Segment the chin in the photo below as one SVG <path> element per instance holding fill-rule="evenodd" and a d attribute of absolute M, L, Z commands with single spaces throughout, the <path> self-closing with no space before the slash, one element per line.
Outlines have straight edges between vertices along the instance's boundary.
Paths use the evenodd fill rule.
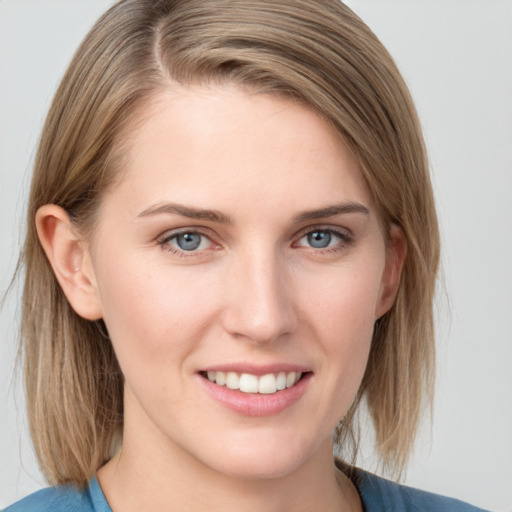
<path fill-rule="evenodd" d="M 283 478 L 295 472 L 300 466 L 301 461 L 290 457 L 285 458 L 281 456 L 277 459 L 268 456 L 265 461 L 262 457 L 246 458 L 242 460 L 225 460 L 217 470 L 227 476 L 235 479 L 246 480 L 270 480 Z"/>
<path fill-rule="evenodd" d="M 203 459 L 211 468 L 220 473 L 233 478 L 247 480 L 266 480 L 283 478 L 299 470 L 311 458 L 314 448 L 307 449 L 308 442 L 294 443 L 289 439 L 266 442 L 263 446 L 261 442 L 254 442 L 250 445 L 245 444 L 238 448 L 235 444 L 223 445 L 222 453 L 210 453 L 211 461 L 206 461 L 203 454 Z"/>

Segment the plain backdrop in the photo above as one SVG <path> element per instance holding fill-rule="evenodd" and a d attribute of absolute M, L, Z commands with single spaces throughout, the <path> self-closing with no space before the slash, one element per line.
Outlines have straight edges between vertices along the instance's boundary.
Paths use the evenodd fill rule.
<path fill-rule="evenodd" d="M 512 512 L 512 0 L 348 0 L 348 4 L 369 24 L 394 56 L 411 89 L 421 117 L 430 154 L 442 230 L 444 276 L 438 299 L 437 318 L 439 372 L 433 422 L 424 422 L 405 480 L 407 484 L 440 493 L 448 494 L 498 512 Z M 57 84 L 77 45 L 98 15 L 111 4 L 111 0 L 0 0 L 0 292 L 5 291 L 14 270 L 23 228 L 24 207 L 34 153 L 44 116 Z M 26 428 L 22 386 L 14 376 L 19 296 L 16 286 L 8 297 L 0 319 L 0 508 L 45 485 L 37 467 Z M 372 453 L 365 449 L 359 464 L 374 470 Z"/>

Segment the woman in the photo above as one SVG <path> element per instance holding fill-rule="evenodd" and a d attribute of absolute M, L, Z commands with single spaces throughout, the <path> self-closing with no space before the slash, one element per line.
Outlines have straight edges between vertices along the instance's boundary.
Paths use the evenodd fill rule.
<path fill-rule="evenodd" d="M 182 1 L 130 0 L 118 2 L 96 24 L 79 49 L 57 93 L 44 128 L 35 167 L 28 214 L 29 226 L 23 257 L 26 273 L 23 326 L 27 397 L 32 436 L 42 469 L 53 487 L 25 499 L 7 510 L 192 510 L 205 509 L 354 511 L 359 510 L 477 510 L 469 505 L 398 486 L 352 467 L 357 443 L 357 412 L 365 401 L 375 426 L 377 448 L 383 462 L 400 474 L 410 452 L 422 407 L 430 400 L 433 368 L 432 299 L 439 255 L 438 231 L 423 142 L 413 104 L 393 61 L 368 28 L 347 7 L 336 1 Z M 333 442 L 340 456 L 333 462 Z"/>

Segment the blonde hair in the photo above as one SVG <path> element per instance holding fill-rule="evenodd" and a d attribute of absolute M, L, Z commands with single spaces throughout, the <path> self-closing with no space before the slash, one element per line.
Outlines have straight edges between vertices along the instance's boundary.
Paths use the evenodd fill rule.
<path fill-rule="evenodd" d="M 44 127 L 36 159 L 28 211 L 28 228 L 22 259 L 26 276 L 23 300 L 22 335 L 28 412 L 32 437 L 41 467 L 49 483 L 71 482 L 82 486 L 111 455 L 111 446 L 123 423 L 123 378 L 103 323 L 80 318 L 70 307 L 53 274 L 36 235 L 34 219 L 37 209 L 48 202 L 62 206 L 82 233 L 91 231 L 102 195 L 120 173 L 124 137 L 150 98 L 159 90 L 177 85 L 230 82 L 265 93 L 288 95 L 312 107 L 335 128 L 354 153 L 378 207 L 385 230 L 393 223 L 402 228 L 408 248 L 398 295 L 392 309 L 377 322 L 367 369 L 358 396 L 337 430 L 341 447 L 355 446 L 355 413 L 364 398 L 375 427 L 376 447 L 384 463 L 398 472 L 404 467 L 414 439 L 425 398 L 431 400 L 434 361 L 433 298 L 439 255 L 439 235 L 425 149 L 415 109 L 405 84 L 391 57 L 368 27 L 347 7 L 337 0 L 126 0 L 117 3 L 99 19 L 79 48 L 55 96 Z"/>

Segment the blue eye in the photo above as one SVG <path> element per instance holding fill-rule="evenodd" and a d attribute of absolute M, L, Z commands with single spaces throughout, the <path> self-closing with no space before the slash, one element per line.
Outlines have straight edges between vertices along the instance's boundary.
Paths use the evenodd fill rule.
<path fill-rule="evenodd" d="M 186 251 L 193 251 L 199 248 L 201 244 L 202 238 L 201 234 L 195 233 L 184 233 L 177 235 L 174 239 L 179 248 Z"/>
<path fill-rule="evenodd" d="M 309 247 L 315 249 L 322 249 L 333 248 L 350 242 L 350 236 L 340 233 L 331 229 L 315 229 L 304 234 L 300 239 L 298 245 L 302 247 Z"/>
<path fill-rule="evenodd" d="M 306 235 L 307 241 L 310 246 L 314 248 L 324 248 L 329 246 L 331 242 L 332 236 L 330 232 L 324 231 L 314 231 Z"/>
<path fill-rule="evenodd" d="M 160 243 L 164 248 L 166 247 L 170 250 L 178 252 L 192 252 L 207 249 L 210 247 L 211 243 L 210 239 L 206 236 L 198 232 L 192 231 L 184 231 L 184 232 L 172 234 L 162 239 Z"/>

